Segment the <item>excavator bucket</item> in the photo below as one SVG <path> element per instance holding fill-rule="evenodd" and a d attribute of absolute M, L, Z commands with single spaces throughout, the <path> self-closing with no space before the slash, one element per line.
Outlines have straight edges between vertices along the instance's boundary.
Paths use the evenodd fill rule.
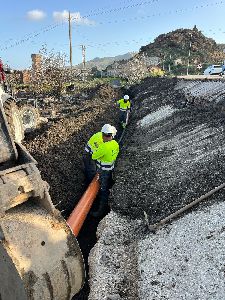
<path fill-rule="evenodd" d="M 1 220 L 2 240 L 0 244 L 0 299 L 4 300 L 47 299 L 57 299 L 61 300 L 70 299 L 81 289 L 84 281 L 84 273 L 82 256 L 78 245 L 71 232 L 64 221 L 49 214 L 45 209 L 41 208 L 37 205 L 27 203 L 16 207 L 6 214 Z"/>
<path fill-rule="evenodd" d="M 48 190 L 48 185 L 41 177 L 35 161 L 22 145 L 14 143 L 9 132 L 2 106 L 0 106 L 0 119 L 1 123 L 0 138 L 0 300 L 45 300 L 49 299 L 60 300 L 70 299 L 83 287 L 85 276 L 83 257 L 76 239 L 68 225 L 59 212 L 53 205 Z"/>

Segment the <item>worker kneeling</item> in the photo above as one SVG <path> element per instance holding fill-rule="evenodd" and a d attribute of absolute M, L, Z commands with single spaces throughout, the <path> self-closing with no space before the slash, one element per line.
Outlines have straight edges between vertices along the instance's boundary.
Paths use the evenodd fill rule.
<path fill-rule="evenodd" d="M 108 206 L 108 200 L 110 192 L 110 188 L 112 180 L 112 171 L 114 167 L 115 162 L 119 152 L 119 144 L 113 139 L 115 134 L 115 127 L 109 124 L 105 124 L 101 129 L 103 142 L 99 145 L 97 149 L 92 153 L 92 159 L 96 161 L 97 171 L 99 175 L 100 186 L 99 199 L 99 207 L 97 211 L 91 214 L 95 217 L 100 217 L 104 215 Z"/>

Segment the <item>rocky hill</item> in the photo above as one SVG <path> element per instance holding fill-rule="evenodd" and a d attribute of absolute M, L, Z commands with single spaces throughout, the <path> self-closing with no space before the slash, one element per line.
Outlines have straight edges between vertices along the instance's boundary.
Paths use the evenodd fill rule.
<path fill-rule="evenodd" d="M 188 54 L 190 48 L 190 57 L 192 62 L 198 63 L 220 63 L 224 60 L 225 56 L 222 45 L 217 44 L 212 38 L 208 38 L 204 36 L 200 30 L 199 31 L 195 25 L 193 29 L 178 29 L 174 31 L 164 34 L 159 35 L 154 41 L 154 42 L 140 48 L 139 54 L 145 54 L 148 56 L 156 56 L 174 60 L 179 59 L 184 62 L 187 61 Z"/>
<path fill-rule="evenodd" d="M 189 63 L 189 74 L 197 74 L 200 72 L 196 65 L 201 64 L 203 70 L 211 64 L 222 64 L 225 60 L 224 44 L 217 44 L 214 40 L 203 35 L 203 34 L 195 25 L 193 29 L 179 29 L 158 36 L 153 42 L 141 47 L 138 53 L 133 57 L 127 60 L 123 60 L 115 62 L 108 66 L 107 69 L 114 73 L 118 76 L 122 76 L 126 73 L 128 79 L 130 71 L 135 70 L 134 74 L 131 76 L 137 76 L 138 71 L 144 74 L 148 71 L 150 66 L 158 66 L 167 72 L 177 75 L 182 75 L 187 73 L 187 66 Z"/>

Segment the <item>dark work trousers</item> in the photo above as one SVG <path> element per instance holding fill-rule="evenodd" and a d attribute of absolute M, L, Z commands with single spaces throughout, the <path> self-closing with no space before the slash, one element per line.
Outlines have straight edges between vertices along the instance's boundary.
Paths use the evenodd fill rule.
<path fill-rule="evenodd" d="M 84 169 L 86 184 L 89 185 L 96 174 L 96 164 L 94 160 L 92 160 L 92 154 L 89 152 L 84 151 L 83 156 Z"/>
<path fill-rule="evenodd" d="M 100 203 L 104 203 L 106 205 L 108 204 L 108 200 L 110 192 L 111 191 L 109 191 L 112 186 L 112 171 L 99 170 L 97 171 L 99 174 L 100 188 L 99 197 Z"/>
<path fill-rule="evenodd" d="M 110 188 L 112 187 L 112 171 L 107 171 L 99 169 L 97 169 L 97 173 L 99 174 L 100 190 L 98 195 L 99 203 L 97 211 L 92 212 L 92 216 L 97 217 L 103 217 L 107 212 L 109 207 L 108 204 L 108 200 L 110 192 Z"/>
<path fill-rule="evenodd" d="M 127 119 L 127 115 L 128 111 L 121 111 L 120 109 L 119 120 L 122 125 L 125 124 L 126 124 Z"/>

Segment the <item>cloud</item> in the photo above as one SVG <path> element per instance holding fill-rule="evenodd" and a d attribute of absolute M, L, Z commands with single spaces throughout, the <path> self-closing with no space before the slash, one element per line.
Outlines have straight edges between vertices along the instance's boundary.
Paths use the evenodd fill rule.
<path fill-rule="evenodd" d="M 75 13 L 71 13 L 71 21 L 77 23 L 75 24 L 84 25 L 94 25 L 95 23 L 96 22 L 92 21 L 85 17 L 82 17 L 80 14 L 80 12 L 73 12 Z M 63 21 L 67 22 L 68 21 L 69 11 L 65 10 L 61 11 L 63 12 L 56 12 L 58 11 L 53 12 L 53 18 L 57 21 Z"/>
<path fill-rule="evenodd" d="M 30 20 L 38 21 L 43 19 L 47 16 L 46 15 L 43 11 L 36 9 L 37 10 L 32 10 L 27 12 L 27 18 Z"/>

